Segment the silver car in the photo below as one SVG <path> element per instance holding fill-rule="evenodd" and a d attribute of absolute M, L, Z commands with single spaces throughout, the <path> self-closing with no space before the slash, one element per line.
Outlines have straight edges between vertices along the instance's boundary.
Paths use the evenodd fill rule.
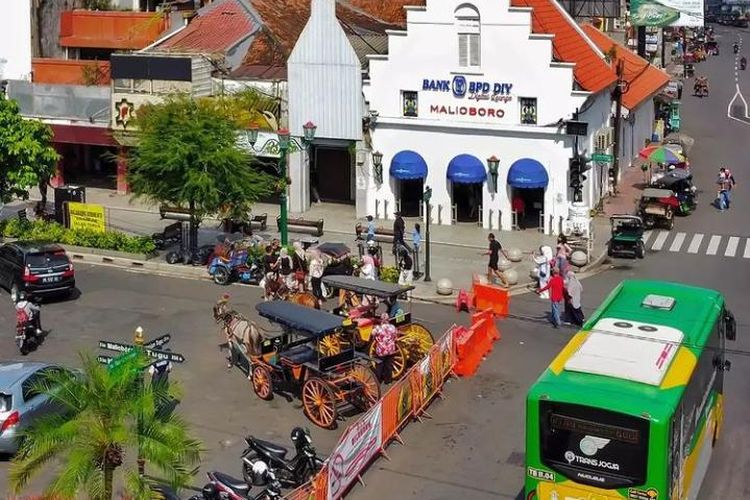
<path fill-rule="evenodd" d="M 46 394 L 37 392 L 35 388 L 41 379 L 52 370 L 62 370 L 59 366 L 38 362 L 0 362 L 0 454 L 14 454 L 18 449 L 18 437 L 22 431 L 30 426 L 39 418 L 57 412 L 61 412 L 61 407 L 50 400 Z"/>

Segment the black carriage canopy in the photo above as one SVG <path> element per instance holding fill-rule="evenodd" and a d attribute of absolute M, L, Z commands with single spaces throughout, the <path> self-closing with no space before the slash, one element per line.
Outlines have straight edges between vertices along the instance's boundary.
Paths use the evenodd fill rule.
<path fill-rule="evenodd" d="M 350 253 L 351 252 L 350 248 L 343 243 L 327 242 L 320 244 L 315 248 L 322 253 L 331 257 L 338 259 Z"/>
<path fill-rule="evenodd" d="M 352 276 L 336 275 L 323 277 L 322 280 L 325 285 L 354 292 L 359 294 L 370 295 L 382 298 L 396 297 L 415 288 L 414 286 L 406 286 Z"/>
<path fill-rule="evenodd" d="M 287 327 L 302 335 L 313 337 L 320 337 L 334 332 L 343 326 L 343 317 L 323 311 L 313 309 L 286 301 L 272 301 L 257 304 L 256 309 L 260 316 L 280 325 Z"/>

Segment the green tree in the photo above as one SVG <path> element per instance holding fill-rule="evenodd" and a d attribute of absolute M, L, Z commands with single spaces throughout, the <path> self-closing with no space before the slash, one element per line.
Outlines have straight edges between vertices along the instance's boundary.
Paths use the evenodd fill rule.
<path fill-rule="evenodd" d="M 0 202 L 5 203 L 18 198 L 29 199 L 29 188 L 37 185 L 46 184 L 54 173 L 59 156 L 50 144 L 53 134 L 49 126 L 38 120 L 27 120 L 22 117 L 17 103 L 0 93 Z"/>
<path fill-rule="evenodd" d="M 195 216 L 195 222 L 207 214 L 226 212 L 228 206 L 236 213 L 247 213 L 257 200 L 271 193 L 273 186 L 271 178 L 254 167 L 252 156 L 237 146 L 237 126 L 233 118 L 212 100 L 197 100 L 181 95 L 172 95 L 164 103 L 144 106 L 138 110 L 137 126 L 138 144 L 131 154 L 128 177 L 130 187 L 135 197 L 143 197 L 156 202 L 189 209 Z"/>
<path fill-rule="evenodd" d="M 137 474 L 137 458 L 139 448 L 145 461 L 176 488 L 186 485 L 195 472 L 193 468 L 199 461 L 200 443 L 189 436 L 186 423 L 173 413 L 166 414 L 158 409 L 176 393 L 173 383 L 168 390 L 164 385 L 140 384 L 141 369 L 147 362 L 142 355 L 133 356 L 114 368 L 105 368 L 90 356 L 82 355 L 83 373 L 77 374 L 62 370 L 49 374 L 35 388 L 48 395 L 52 401 L 66 410 L 63 415 L 53 415 L 41 420 L 25 432 L 21 446 L 10 467 L 10 484 L 14 492 L 19 493 L 36 473 L 44 469 L 57 469 L 57 476 L 48 486 L 46 494 L 51 498 L 80 498 L 84 495 L 93 500 L 112 500 L 115 473 L 122 470 L 122 482 L 135 498 L 149 498 L 151 494 L 148 484 Z M 50 467 L 52 461 L 60 463 L 60 467 Z"/>

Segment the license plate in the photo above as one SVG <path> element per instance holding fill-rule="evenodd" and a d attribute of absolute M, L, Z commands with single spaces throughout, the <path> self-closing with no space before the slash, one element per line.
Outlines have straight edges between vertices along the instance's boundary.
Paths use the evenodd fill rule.
<path fill-rule="evenodd" d="M 42 283 L 53 283 L 58 282 L 62 279 L 61 278 L 60 276 L 52 276 L 50 277 L 43 277 L 42 279 Z"/>

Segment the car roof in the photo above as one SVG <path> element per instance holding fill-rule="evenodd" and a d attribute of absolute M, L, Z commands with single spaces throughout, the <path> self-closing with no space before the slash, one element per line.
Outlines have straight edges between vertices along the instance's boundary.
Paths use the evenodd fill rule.
<path fill-rule="evenodd" d="M 4 392 L 4 390 L 12 387 L 20 381 L 25 379 L 30 375 L 43 368 L 51 366 L 55 366 L 48 363 L 39 362 L 17 361 L 4 361 L 0 363 L 0 392 Z"/>
<path fill-rule="evenodd" d="M 16 247 L 23 252 L 27 254 L 32 253 L 55 252 L 64 251 L 63 247 L 54 243 L 48 243 L 36 241 L 16 241 L 8 244 Z"/>

